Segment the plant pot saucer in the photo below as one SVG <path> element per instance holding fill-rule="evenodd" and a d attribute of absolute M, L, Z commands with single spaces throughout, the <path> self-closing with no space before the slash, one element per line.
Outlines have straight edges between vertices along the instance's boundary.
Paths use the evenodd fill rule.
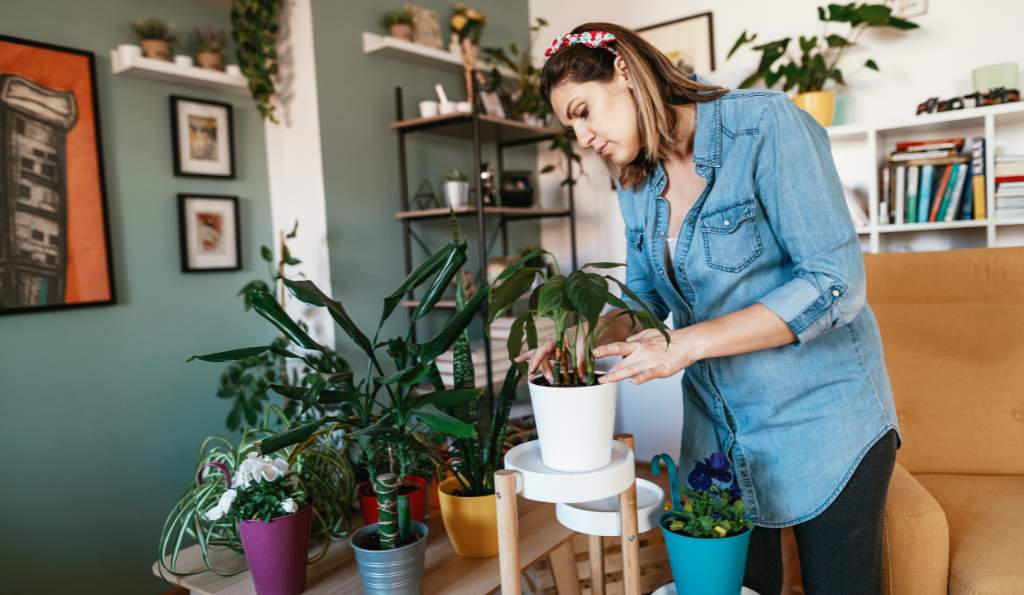
<path fill-rule="evenodd" d="M 677 595 L 677 591 L 674 583 L 669 583 L 655 590 L 651 595 Z M 739 595 L 759 595 L 757 592 L 744 586 Z"/>
<path fill-rule="evenodd" d="M 635 479 L 635 469 L 633 451 L 621 442 L 613 442 L 611 460 L 609 464 L 596 470 L 583 472 L 564 472 L 551 469 L 542 463 L 539 440 L 534 440 L 514 447 L 505 455 L 505 469 L 518 472 L 517 489 L 525 498 L 536 501 L 556 503 L 574 503 L 587 502 L 617 495 L 626 490 Z"/>
<path fill-rule="evenodd" d="M 556 515 L 559 522 L 564 526 L 577 532 L 586 534 L 612 537 L 621 535 L 621 527 L 618 494 L 604 498 L 580 503 L 556 503 Z M 638 532 L 643 533 L 658 527 L 659 518 L 664 511 L 664 492 L 659 485 L 644 479 L 636 479 L 637 501 Z"/>

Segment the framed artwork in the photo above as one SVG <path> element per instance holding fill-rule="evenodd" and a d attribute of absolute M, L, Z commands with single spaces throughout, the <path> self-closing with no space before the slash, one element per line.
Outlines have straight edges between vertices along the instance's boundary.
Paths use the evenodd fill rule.
<path fill-rule="evenodd" d="M 0 35 L 0 314 L 5 314 L 116 303 L 106 202 L 95 73 L 94 53 Z"/>
<path fill-rule="evenodd" d="M 234 196 L 195 194 L 178 194 L 181 267 L 184 272 L 228 271 L 241 269 L 241 242 L 239 230 L 238 197 Z"/>
<path fill-rule="evenodd" d="M 703 74 L 715 70 L 713 27 L 712 13 L 710 11 L 645 27 L 635 30 L 638 34 L 661 51 L 687 75 L 697 72 Z"/>
<path fill-rule="evenodd" d="M 171 108 L 174 163 L 174 173 L 178 176 L 210 177 L 231 179 L 235 177 L 233 130 L 233 110 L 231 104 L 172 95 L 170 99 Z"/>
<path fill-rule="evenodd" d="M 479 94 L 484 113 L 487 115 L 499 118 L 506 118 L 506 114 L 501 97 L 496 91 L 481 91 Z"/>

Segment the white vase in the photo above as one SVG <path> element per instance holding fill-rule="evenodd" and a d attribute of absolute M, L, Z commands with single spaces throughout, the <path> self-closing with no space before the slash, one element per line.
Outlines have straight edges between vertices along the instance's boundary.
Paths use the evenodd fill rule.
<path fill-rule="evenodd" d="M 451 207 L 456 209 L 468 206 L 469 181 L 444 181 L 443 186 L 443 192 L 446 199 Z"/>
<path fill-rule="evenodd" d="M 592 471 L 608 465 L 611 460 L 618 383 L 612 383 L 578 387 L 554 387 L 537 385 L 530 381 L 529 388 L 533 412 L 535 418 L 543 463 L 548 468 L 564 472 L 581 472 Z"/>

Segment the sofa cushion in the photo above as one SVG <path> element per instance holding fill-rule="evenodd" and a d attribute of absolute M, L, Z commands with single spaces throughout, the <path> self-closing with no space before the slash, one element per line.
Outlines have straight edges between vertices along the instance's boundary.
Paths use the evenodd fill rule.
<path fill-rule="evenodd" d="M 1024 476 L 1007 476 L 922 474 L 914 476 L 934 497 L 942 507 L 948 520 L 950 540 L 950 565 L 949 594 L 954 595 L 1019 595 L 1024 593 Z"/>
<path fill-rule="evenodd" d="M 896 464 L 889 486 L 883 523 L 883 592 L 887 595 L 946 595 L 949 577 L 949 529 L 944 511 L 933 496 L 901 466 Z"/>

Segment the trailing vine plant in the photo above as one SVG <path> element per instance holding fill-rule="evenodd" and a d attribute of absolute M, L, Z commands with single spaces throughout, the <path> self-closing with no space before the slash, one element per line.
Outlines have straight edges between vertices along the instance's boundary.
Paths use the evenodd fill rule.
<path fill-rule="evenodd" d="M 232 35 L 236 48 L 236 54 L 240 69 L 247 79 L 250 92 L 257 103 L 258 110 L 263 118 L 277 123 L 273 101 L 275 90 L 274 78 L 278 73 L 277 51 L 276 44 L 282 0 L 233 0 L 231 13 Z"/>

